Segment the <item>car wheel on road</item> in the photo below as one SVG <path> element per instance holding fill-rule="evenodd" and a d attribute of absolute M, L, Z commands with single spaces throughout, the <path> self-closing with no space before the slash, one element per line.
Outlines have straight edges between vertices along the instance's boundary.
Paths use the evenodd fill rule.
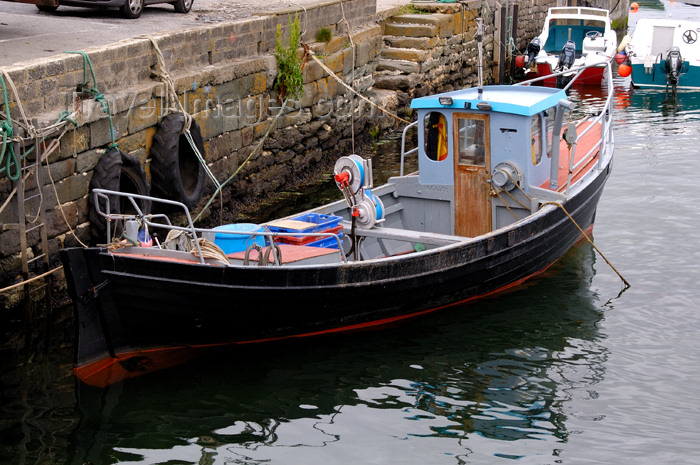
<path fill-rule="evenodd" d="M 141 16 L 144 6 L 144 0 L 125 0 L 125 2 L 121 8 L 121 12 L 124 17 L 128 19 L 135 19 Z"/>
<path fill-rule="evenodd" d="M 194 0 L 177 0 L 177 1 L 173 3 L 176 12 L 181 13 L 187 13 L 191 10 L 193 3 Z"/>
<path fill-rule="evenodd" d="M 39 11 L 45 12 L 49 12 L 51 13 L 56 11 L 58 7 L 58 5 L 54 6 L 47 5 L 43 5 L 37 4 L 36 6 Z"/>

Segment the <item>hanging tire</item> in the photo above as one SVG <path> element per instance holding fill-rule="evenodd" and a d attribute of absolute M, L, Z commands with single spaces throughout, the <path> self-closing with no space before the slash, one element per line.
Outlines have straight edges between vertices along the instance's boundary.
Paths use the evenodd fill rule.
<path fill-rule="evenodd" d="M 137 159 L 116 148 L 111 148 L 101 157 L 95 168 L 90 184 L 90 192 L 88 200 L 89 208 L 89 218 L 91 225 L 91 240 L 93 244 L 106 242 L 106 219 L 97 212 L 93 191 L 96 188 L 104 189 L 142 195 L 151 195 L 144 170 Z M 130 201 L 122 197 L 110 196 L 109 201 L 110 213 L 137 213 Z M 150 213 L 151 202 L 146 200 L 138 200 L 138 205 L 143 213 Z M 121 235 L 122 231 L 122 226 L 120 222 L 111 223 L 116 229 L 112 231 L 113 237 Z M 101 202 L 101 211 L 106 212 L 106 205 Z"/>
<path fill-rule="evenodd" d="M 185 121 L 183 113 L 171 113 L 162 118 L 159 124 L 150 150 L 152 187 L 154 195 L 181 202 L 191 209 L 197 206 L 204 193 L 206 177 L 204 169 L 182 130 Z M 203 141 L 199 127 L 193 119 L 189 131 L 201 157 L 205 156 Z"/>

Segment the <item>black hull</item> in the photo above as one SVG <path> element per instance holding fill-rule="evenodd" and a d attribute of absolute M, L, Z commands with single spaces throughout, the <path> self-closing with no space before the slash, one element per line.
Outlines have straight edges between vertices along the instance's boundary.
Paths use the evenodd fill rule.
<path fill-rule="evenodd" d="M 559 207 L 545 207 L 546 211 L 476 242 L 462 243 L 421 254 L 409 254 L 393 259 L 304 268 L 268 267 L 224 267 L 159 261 L 109 253 L 99 248 L 63 250 L 62 254 L 69 286 L 76 303 L 79 332 L 77 352 L 76 373 L 85 380 L 103 368 L 107 360 L 171 348 L 185 348 L 257 342 L 362 328 L 406 318 L 489 294 L 517 284 L 545 269 L 568 251 L 581 236 L 581 232 Z M 610 170 L 609 165 L 584 190 L 563 205 L 583 230 L 592 226 L 598 202 Z M 137 370 L 147 369 L 140 363 L 136 363 Z"/>

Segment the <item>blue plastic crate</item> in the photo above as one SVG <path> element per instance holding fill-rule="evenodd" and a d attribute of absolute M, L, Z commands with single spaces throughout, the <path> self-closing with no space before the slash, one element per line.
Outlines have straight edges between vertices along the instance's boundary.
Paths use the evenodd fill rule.
<path fill-rule="evenodd" d="M 305 244 L 306 246 L 324 248 L 329 248 L 338 249 L 338 242 L 335 237 L 325 237 L 319 240 L 315 241 Z M 342 243 L 342 240 L 343 233 L 336 234 Z"/>

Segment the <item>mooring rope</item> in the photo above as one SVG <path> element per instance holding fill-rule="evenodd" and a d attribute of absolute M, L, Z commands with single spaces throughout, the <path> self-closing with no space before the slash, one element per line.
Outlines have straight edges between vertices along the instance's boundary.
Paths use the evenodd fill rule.
<path fill-rule="evenodd" d="M 109 100 L 99 91 L 96 77 L 92 63 L 87 53 L 83 51 L 67 51 L 64 53 L 81 55 L 83 59 L 83 81 L 78 87 L 80 91 L 89 94 L 101 106 L 102 110 L 108 117 L 110 133 L 110 143 L 109 148 L 116 148 L 115 133 L 113 122 L 111 106 Z M 90 78 L 92 79 L 93 86 L 91 88 L 88 84 Z M 90 73 L 88 77 L 88 69 Z"/>
<path fill-rule="evenodd" d="M 406 124 L 411 124 L 411 122 L 400 117 L 376 104 L 366 97 L 356 91 L 356 90 L 349 86 L 329 68 L 323 63 L 307 45 L 302 43 L 302 45 L 314 61 L 327 73 L 345 88 L 382 112 L 393 118 Z"/>
<path fill-rule="evenodd" d="M 19 287 L 23 286 L 52 274 L 63 269 L 63 265 L 59 265 L 59 266 L 46 272 L 23 281 L 6 287 L 1 289 L 0 290 L 0 294 L 8 292 Z"/>
<path fill-rule="evenodd" d="M 223 216 L 223 197 L 221 193 L 221 186 L 197 147 L 191 135 L 190 129 L 193 118 L 184 108 L 182 104 L 177 97 L 177 92 L 174 83 L 167 70 L 165 60 L 162 52 L 155 38 L 149 35 L 138 36 L 149 40 L 153 46 L 156 52 L 157 64 L 156 68 L 152 70 L 152 74 L 158 77 L 163 83 L 165 87 L 164 92 L 167 99 L 168 106 L 164 108 L 164 116 L 173 111 L 179 111 L 185 119 L 182 131 L 191 147 L 199 162 L 212 182 L 216 187 L 216 192 L 220 192 L 221 216 Z M 171 103 L 175 103 L 175 108 L 170 107 Z"/>
<path fill-rule="evenodd" d="M 606 257 L 589 236 L 579 225 L 572 216 L 566 209 L 560 201 L 549 201 L 547 202 L 541 203 L 540 208 L 541 208 L 547 205 L 554 205 L 560 208 L 574 225 L 579 230 L 581 234 L 591 245 L 611 268 L 620 278 L 628 289 L 631 285 L 624 277 Z M 524 196 L 532 203 L 533 200 L 522 188 L 509 172 L 506 172 L 510 179 Z"/>
<path fill-rule="evenodd" d="M 554 201 L 542 203 L 542 206 L 549 205 L 554 205 L 559 207 L 567 216 L 577 228 L 581 233 L 584 238 L 589 242 L 605 261 L 610 267 L 620 278 L 628 288 L 631 286 L 630 284 L 605 256 L 599 248 L 595 245 L 593 241 L 578 224 L 571 215 L 560 202 Z"/>
<path fill-rule="evenodd" d="M 285 98 L 279 111 L 269 126 L 266 132 L 253 150 L 243 162 L 238 167 L 232 175 L 228 177 L 225 181 L 218 186 L 215 192 L 197 216 L 193 219 L 193 223 L 198 221 L 203 213 L 208 209 L 217 193 L 221 195 L 222 190 L 240 171 L 257 152 L 261 148 L 263 143 L 267 138 L 277 121 L 284 112 L 288 98 Z"/>

